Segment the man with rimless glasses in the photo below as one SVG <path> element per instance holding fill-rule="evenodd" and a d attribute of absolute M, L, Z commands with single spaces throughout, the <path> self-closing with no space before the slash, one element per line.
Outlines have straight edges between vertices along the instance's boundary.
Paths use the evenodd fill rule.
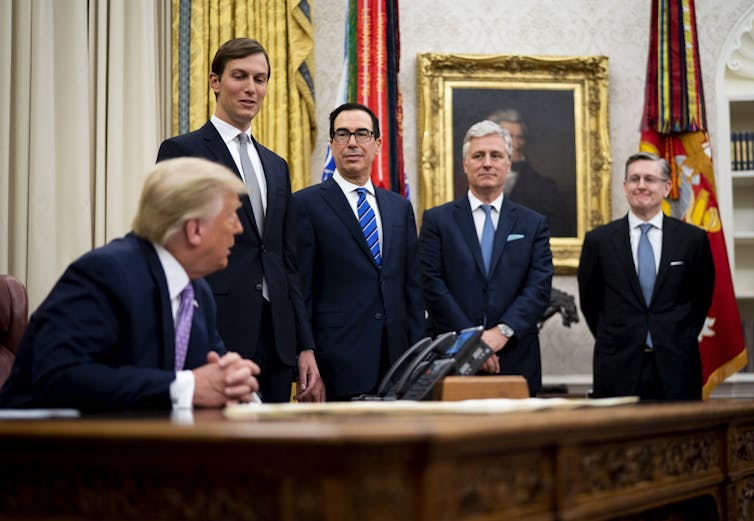
<path fill-rule="evenodd" d="M 714 285 L 714 266 L 707 234 L 703 229 L 664 215 L 661 206 L 671 189 L 670 169 L 667 161 L 652 154 L 638 153 L 628 158 L 625 169 L 624 190 L 630 209 L 627 216 L 592 230 L 585 236 L 578 271 L 581 310 L 595 339 L 593 363 L 594 397 L 636 395 L 645 400 L 701 400 L 702 377 L 698 338 L 711 303 Z"/>
<path fill-rule="evenodd" d="M 295 192 L 294 200 L 298 215 L 298 261 L 306 307 L 311 321 L 317 352 L 318 362 L 328 401 L 345 401 L 361 394 L 374 394 L 381 380 L 389 368 L 404 351 L 423 336 L 425 324 L 417 258 L 417 237 L 414 213 L 410 202 L 397 194 L 374 186 L 371 180 L 372 164 L 382 145 L 378 119 L 365 105 L 347 103 L 336 108 L 330 115 L 330 147 L 337 167 L 333 177 L 320 184 Z"/>

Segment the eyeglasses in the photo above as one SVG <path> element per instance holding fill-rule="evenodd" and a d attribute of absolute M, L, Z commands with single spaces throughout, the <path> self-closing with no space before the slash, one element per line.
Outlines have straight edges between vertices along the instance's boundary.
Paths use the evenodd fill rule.
<path fill-rule="evenodd" d="M 370 140 L 374 134 L 374 132 L 370 130 L 362 128 L 356 130 L 352 132 L 344 128 L 340 128 L 335 130 L 332 137 L 333 141 L 341 143 L 345 143 L 349 141 L 351 136 L 354 135 L 357 142 L 366 142 Z"/>
<path fill-rule="evenodd" d="M 665 179 L 649 175 L 648 176 L 632 175 L 626 178 L 626 183 L 634 185 L 638 185 L 643 180 L 646 185 L 654 185 L 666 183 L 670 181 L 670 179 Z"/>

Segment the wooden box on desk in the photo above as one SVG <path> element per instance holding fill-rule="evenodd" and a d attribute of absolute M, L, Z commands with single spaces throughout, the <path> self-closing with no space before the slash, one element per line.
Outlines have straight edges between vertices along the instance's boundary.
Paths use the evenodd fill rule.
<path fill-rule="evenodd" d="M 448 376 L 436 384 L 433 391 L 433 399 L 444 401 L 454 401 L 472 399 L 499 398 L 529 398 L 529 392 L 527 382 L 523 376 Z"/>

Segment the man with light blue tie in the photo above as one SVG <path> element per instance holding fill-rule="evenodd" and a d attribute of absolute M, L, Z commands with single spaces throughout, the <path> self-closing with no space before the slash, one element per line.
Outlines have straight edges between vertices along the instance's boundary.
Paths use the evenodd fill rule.
<path fill-rule="evenodd" d="M 628 157 L 623 186 L 630 210 L 626 216 L 588 232 L 584 239 L 578 273 L 581 309 L 595 338 L 593 368 L 595 397 L 637 395 L 644 400 L 700 400 L 702 392 L 702 375 L 698 339 L 711 303 L 715 277 L 714 264 L 707 235 L 703 229 L 663 215 L 662 202 L 671 190 L 670 168 L 666 160 L 649 153 L 639 153 Z"/>
<path fill-rule="evenodd" d="M 371 180 L 372 165 L 382 143 L 378 118 L 364 105 L 348 103 L 337 107 L 330 115 L 330 145 L 337 169 L 333 176 L 323 183 L 295 192 L 294 200 L 298 215 L 298 258 L 306 307 L 310 317 L 316 346 L 318 362 L 328 401 L 345 401 L 359 395 L 375 393 L 381 380 L 389 368 L 405 350 L 423 336 L 425 327 L 416 250 L 416 224 L 411 203 L 398 194 L 374 186 Z"/>
<path fill-rule="evenodd" d="M 419 248 L 424 296 L 429 317 L 430 333 L 435 334 L 481 325 L 485 328 L 482 338 L 498 355 L 490 357 L 482 368 L 486 373 L 525 376 L 532 396 L 541 389 L 541 361 L 537 325 L 549 302 L 553 269 L 549 230 L 545 217 L 504 197 L 503 186 L 511 165 L 512 142 L 509 132 L 491 121 L 482 121 L 471 126 L 463 140 L 463 164 L 469 187 L 468 193 L 459 199 L 425 211 L 419 241 Z"/>

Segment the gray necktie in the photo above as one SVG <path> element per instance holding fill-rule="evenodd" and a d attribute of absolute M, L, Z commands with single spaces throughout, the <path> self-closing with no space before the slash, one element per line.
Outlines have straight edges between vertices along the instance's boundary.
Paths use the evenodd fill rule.
<path fill-rule="evenodd" d="M 264 212 L 258 180 L 249 157 L 247 145 L 250 137 L 245 133 L 240 133 L 238 137 L 240 145 L 240 154 L 241 164 L 246 184 L 250 191 L 250 200 L 254 216 L 260 235 L 262 235 L 264 226 Z"/>
<path fill-rule="evenodd" d="M 641 230 L 637 253 L 638 261 L 638 275 L 645 302 L 649 307 L 651 299 L 656 276 L 655 268 L 655 259 L 651 244 L 648 238 L 648 231 L 654 226 L 649 223 L 644 223 L 639 226 Z M 650 333 L 648 331 L 646 341 L 647 346 L 652 347 L 653 345 Z"/>

